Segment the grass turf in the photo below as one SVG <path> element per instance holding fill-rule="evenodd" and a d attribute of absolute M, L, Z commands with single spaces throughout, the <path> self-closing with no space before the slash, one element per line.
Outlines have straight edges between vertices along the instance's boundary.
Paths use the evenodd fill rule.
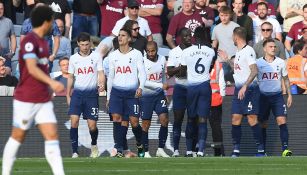
<path fill-rule="evenodd" d="M 155 158 L 147 159 L 133 158 L 129 159 L 123 158 L 100 158 L 96 159 L 84 158 L 73 159 L 69 158 L 64 158 L 65 171 L 67 175 L 78 175 L 82 174 L 97 175 L 105 175 L 110 174 L 115 175 L 119 174 L 128 175 L 198 175 L 233 175 L 231 174 L 238 175 L 265 175 L 307 175 L 307 157 L 267 157 L 263 158 L 249 157 L 232 158 L 224 157 L 222 158 L 206 157 L 204 158 Z M 51 171 L 45 159 L 39 158 L 26 158 L 24 159 L 18 159 L 15 164 L 13 174 L 32 175 L 50 175 Z"/>

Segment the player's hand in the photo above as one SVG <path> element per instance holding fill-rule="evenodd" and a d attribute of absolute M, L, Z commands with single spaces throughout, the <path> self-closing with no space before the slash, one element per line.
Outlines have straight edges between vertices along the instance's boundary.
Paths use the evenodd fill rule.
<path fill-rule="evenodd" d="M 293 95 L 289 94 L 287 100 L 287 106 L 288 108 L 291 107 L 292 103 L 292 96 Z"/>
<path fill-rule="evenodd" d="M 169 87 L 168 84 L 164 83 L 162 87 L 163 90 L 168 90 Z"/>
<path fill-rule="evenodd" d="M 106 103 L 106 110 L 109 111 L 109 100 L 107 100 Z"/>
<path fill-rule="evenodd" d="M 98 92 L 102 92 L 106 89 L 105 88 L 103 84 L 99 84 L 98 87 Z"/>
<path fill-rule="evenodd" d="M 71 96 L 69 95 L 66 96 L 67 104 L 69 106 L 70 106 L 71 98 Z"/>
<path fill-rule="evenodd" d="M 218 52 L 218 56 L 223 59 L 223 60 L 228 61 L 228 56 L 227 52 L 224 51 L 219 49 Z"/>
<path fill-rule="evenodd" d="M 140 98 L 142 95 L 142 89 L 140 88 L 139 87 L 136 91 L 135 98 Z"/>
<path fill-rule="evenodd" d="M 246 85 L 243 85 L 241 89 L 239 90 L 238 94 L 238 98 L 239 100 L 243 100 L 243 99 L 245 96 L 245 94 L 247 87 Z"/>
<path fill-rule="evenodd" d="M 64 91 L 64 85 L 61 83 L 57 81 L 53 80 L 50 85 L 51 89 L 56 93 L 60 93 L 60 92 Z"/>

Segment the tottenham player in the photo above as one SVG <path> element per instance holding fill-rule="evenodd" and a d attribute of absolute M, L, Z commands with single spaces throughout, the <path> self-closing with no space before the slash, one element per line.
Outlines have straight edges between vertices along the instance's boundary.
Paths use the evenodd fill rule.
<path fill-rule="evenodd" d="M 146 76 L 147 77 L 142 97 L 140 99 L 140 104 L 142 123 L 142 144 L 144 145 L 145 153 L 145 158 L 149 158 L 151 157 L 148 150 L 148 132 L 151 122 L 153 112 L 154 110 L 159 117 L 160 123 L 161 124 L 159 134 L 159 146 L 156 152 L 156 157 L 170 157 L 165 153 L 164 148 L 168 133 L 168 121 L 169 123 L 168 115 L 168 110 L 166 102 L 166 98 L 164 92 L 168 87 L 166 83 L 166 79 L 165 70 L 166 60 L 164 56 L 157 55 L 158 47 L 156 42 L 151 41 L 147 43 L 146 50 L 147 55 L 145 56 L 144 61 Z"/>
<path fill-rule="evenodd" d="M 125 116 L 129 116 L 129 120 L 131 124 L 133 132 L 136 138 L 138 153 L 138 157 L 144 157 L 144 151 L 142 143 L 141 145 L 142 129 L 139 123 L 139 105 L 138 100 L 142 95 L 142 93 L 146 79 L 146 75 L 143 61 L 143 57 L 140 51 L 134 49 L 129 46 L 129 42 L 131 42 L 131 33 L 128 29 L 122 28 L 119 33 L 118 37 L 119 49 L 116 50 L 109 55 L 109 77 L 107 81 L 107 96 L 109 111 L 111 113 L 113 121 L 117 123 L 116 125 L 112 125 L 115 127 L 114 132 L 115 143 L 117 144 L 117 153 L 116 157 L 123 157 L 123 142 L 126 131 L 127 126 L 122 126 L 122 121 L 126 120 L 128 119 L 124 119 Z"/>
<path fill-rule="evenodd" d="M 259 120 L 262 126 L 262 130 L 264 145 L 266 140 L 266 129 L 268 125 L 268 121 L 271 110 L 275 117 L 278 125 L 280 129 L 280 136 L 282 147 L 282 156 L 291 156 L 292 152 L 288 148 L 288 130 L 286 122 L 287 111 L 287 107 L 290 107 L 292 103 L 292 96 L 291 94 L 289 80 L 285 62 L 284 60 L 278 57 L 275 57 L 276 49 L 276 45 L 274 39 L 268 39 L 263 42 L 263 47 L 265 56 L 257 60 L 258 73 L 258 77 L 260 92 L 260 99 L 261 103 L 260 105 Z M 287 91 L 288 96 L 286 105 L 283 98 L 281 86 L 281 82 L 282 78 L 284 79 Z"/>
<path fill-rule="evenodd" d="M 174 150 L 173 157 L 178 157 L 179 155 L 179 145 L 181 134 L 181 129 L 183 120 L 187 106 L 186 101 L 186 96 L 187 92 L 186 85 L 186 76 L 182 76 L 181 73 L 181 58 L 183 50 L 188 47 L 191 46 L 191 32 L 190 30 L 186 28 L 182 28 L 179 32 L 180 38 L 182 42 L 176 47 L 172 49 L 169 53 L 169 58 L 167 64 L 167 74 L 171 77 L 175 76 L 175 79 L 176 83 L 174 87 L 173 96 L 173 107 L 174 117 L 173 134 L 173 138 Z"/>
<path fill-rule="evenodd" d="M 210 69 L 212 62 L 213 58 L 215 54 L 214 50 L 205 45 L 207 40 L 205 27 L 196 27 L 194 35 L 196 44 L 189 47 L 183 50 L 181 63 L 182 67 L 187 73 L 187 80 L 188 84 L 187 89 L 187 102 L 188 118 L 186 130 L 186 141 L 187 151 L 186 153 L 187 157 L 192 157 L 193 135 L 194 127 L 197 127 L 194 123 L 198 123 L 198 150 L 197 155 L 199 157 L 204 157 L 204 152 L 207 134 L 207 119 L 210 115 L 211 101 L 211 97 L 212 93 L 210 83 Z M 195 122 L 197 120 L 198 118 L 198 122 Z"/>
<path fill-rule="evenodd" d="M 8 175 L 12 174 L 12 169 L 19 147 L 24 140 L 28 129 L 35 123 L 43 136 L 45 141 L 45 155 L 54 175 L 65 175 L 62 160 L 59 144 L 57 128 L 57 121 L 53 109 L 53 104 L 51 100 L 52 93 L 50 92 L 49 87 L 55 92 L 60 92 L 64 90 L 64 85 L 52 79 L 48 75 L 49 72 L 48 67 L 48 44 L 44 38 L 50 31 L 53 21 L 53 10 L 45 5 L 33 8 L 31 15 L 31 19 L 33 27 L 33 31 L 27 34 L 20 45 L 19 61 L 20 71 L 20 81 L 15 91 L 13 103 L 13 125 L 11 135 L 4 148 L 2 166 L 2 175 Z"/>
<path fill-rule="evenodd" d="M 71 139 L 72 147 L 72 158 L 76 158 L 79 156 L 78 149 L 78 128 L 80 116 L 82 113 L 83 119 L 87 120 L 88 126 L 92 141 L 91 142 L 91 153 L 90 157 L 95 158 L 99 156 L 99 153 L 97 145 L 98 131 L 97 127 L 98 113 L 98 91 L 100 92 L 104 91 L 105 76 L 103 72 L 102 60 L 99 54 L 90 50 L 91 46 L 90 35 L 86 33 L 80 33 L 77 39 L 78 46 L 80 51 L 71 56 L 69 63 L 69 67 L 68 71 L 69 75 L 67 83 L 67 102 L 69 106 L 69 110 L 68 114 L 70 115 L 71 123 L 70 135 Z M 72 87 L 74 88 L 72 93 Z"/>
<path fill-rule="evenodd" d="M 233 32 L 233 39 L 234 43 L 237 47 L 237 51 L 234 60 L 234 72 L 233 76 L 235 81 L 235 90 L 232 102 L 232 135 L 234 147 L 233 150 L 232 157 L 238 157 L 240 154 L 241 126 L 241 122 L 244 115 L 247 115 L 248 122 L 252 129 L 254 137 L 256 141 L 258 151 L 256 156 L 265 156 L 264 148 L 261 130 L 260 126 L 258 122 L 257 116 L 259 112 L 259 88 L 257 82 L 255 78 L 258 72 L 255 55 L 253 48 L 247 45 L 246 41 L 247 31 L 242 27 L 236 27 Z M 229 61 L 228 56 L 225 51 L 219 50 L 219 56 L 224 59 Z"/>

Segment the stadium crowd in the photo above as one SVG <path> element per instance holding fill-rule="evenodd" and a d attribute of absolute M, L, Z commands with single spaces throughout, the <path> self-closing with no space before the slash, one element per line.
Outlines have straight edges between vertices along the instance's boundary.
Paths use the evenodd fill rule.
<path fill-rule="evenodd" d="M 254 57 L 260 72 L 265 65 L 260 60 L 278 60 L 277 71 L 281 71 L 282 79 L 276 74 L 264 74 L 257 79 L 277 79 L 281 81 L 279 85 L 282 94 L 289 94 L 285 105 L 290 108 L 292 100 L 291 94 L 307 94 L 307 0 L 119 0 L 0 0 L 0 96 L 12 95 L 20 76 L 18 59 L 19 45 L 33 28 L 29 16 L 32 9 L 45 4 L 49 5 L 54 12 L 54 21 L 51 29 L 45 38 L 48 42 L 49 48 L 49 71 L 52 78 L 63 83 L 69 91 L 56 93 L 57 96 L 67 96 L 70 107 L 69 113 L 72 121 L 71 135 L 74 158 L 78 157 L 78 125 L 80 114 L 85 112 L 78 108 L 84 100 L 78 88 L 87 85 L 107 90 L 108 107 L 114 124 L 114 137 L 115 143 L 113 156 L 122 157 L 126 155 L 130 156 L 134 154 L 128 149 L 125 137 L 130 122 L 137 142 L 138 156 L 143 157 L 151 157 L 148 151 L 148 131 L 153 110 L 159 115 L 161 126 L 159 134 L 159 147 L 155 155 L 162 157 L 169 157 L 163 150 L 167 136 L 168 114 L 167 106 L 173 109 L 174 115 L 173 131 L 174 157 L 179 156 L 179 145 L 181 134 L 181 129 L 186 109 L 191 112 L 190 103 L 209 104 L 209 110 L 196 113 L 200 119 L 188 118 L 186 133 L 187 145 L 186 157 L 193 156 L 192 152 L 198 147 L 197 156 L 203 156 L 207 117 L 212 128 L 215 156 L 224 156 L 223 140 L 221 124 L 223 96 L 234 93 L 228 91 L 243 77 L 253 72 L 253 68 L 244 75 L 237 75 L 241 70 L 238 53 L 246 47 L 248 51 L 241 53 L 246 57 L 247 53 Z M 193 102 L 187 100 L 191 94 L 188 88 L 182 87 L 191 81 L 191 69 L 188 61 L 179 60 L 188 54 L 186 49 L 195 44 L 204 45 L 210 55 L 201 55 L 214 61 L 213 66 L 200 64 L 201 58 L 195 64 L 195 71 L 199 74 L 208 73 L 212 91 L 212 101 L 207 103 L 203 101 Z M 235 111 L 235 114 L 247 114 L 256 142 L 259 156 L 265 155 L 266 119 L 260 120 L 253 114 Z M 132 111 L 121 111 L 115 107 L 122 100 L 131 99 L 131 91 L 120 91 L 131 87 L 140 84 L 132 94 L 140 98 L 142 94 L 140 109 Z M 283 155 L 290 155 L 288 148 L 288 133 L 285 117 L 286 113 L 279 114 L 274 107 L 273 111 L 280 129 Z M 96 145 L 98 132 L 96 124 L 98 112 L 96 106 L 87 118 L 93 145 L 91 157 L 98 157 L 98 152 Z M 232 122 L 233 128 L 234 148 L 233 157 L 239 156 L 240 151 L 241 123 L 242 116 L 235 115 Z M 119 71 L 110 65 L 117 65 L 117 57 L 125 57 L 117 50 L 123 50 L 127 53 L 132 54 L 130 61 L 136 67 L 128 68 L 123 66 Z M 84 55 L 92 55 L 95 69 L 79 69 L 75 60 Z M 142 77 L 136 73 L 135 77 L 118 77 L 117 72 L 134 72 L 135 70 L 151 76 Z M 92 79 L 95 83 L 79 79 L 90 71 L 97 72 L 99 78 Z M 156 100 L 161 101 L 162 107 L 156 104 L 143 107 L 154 93 Z M 273 93 L 259 81 L 261 91 Z M 240 98 L 241 90 L 236 88 L 234 92 Z M 153 73 L 149 71 L 155 64 L 159 64 Z M 252 86 L 254 80 L 246 79 L 247 84 Z M 253 111 L 253 106 L 248 103 L 248 112 Z M 145 63 L 145 70 L 140 66 L 142 58 Z M 142 124 L 135 116 L 141 114 Z M 95 63 L 99 59 L 103 60 L 103 64 Z M 108 80 L 100 79 L 103 73 Z M 92 106 L 96 99 L 87 98 L 88 102 L 93 100 Z M 246 64 L 252 65 L 252 61 L 247 60 Z M 199 95 L 192 94 L 194 100 Z M 135 102 L 127 100 L 127 103 L 135 104 Z M 260 98 L 270 99 L 266 95 Z M 130 51 L 129 46 L 136 50 Z M 76 99 L 82 101 L 79 105 Z M 91 98 L 91 92 L 87 92 Z"/>

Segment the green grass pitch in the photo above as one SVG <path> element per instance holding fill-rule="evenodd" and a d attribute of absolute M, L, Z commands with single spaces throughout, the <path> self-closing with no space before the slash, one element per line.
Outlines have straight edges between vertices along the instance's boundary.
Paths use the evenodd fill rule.
<path fill-rule="evenodd" d="M 227 157 L 220 158 L 208 157 L 203 158 L 153 158 L 149 159 L 131 158 L 130 159 L 124 158 L 97 158 L 99 159 L 83 158 L 74 159 L 68 158 L 64 158 L 65 171 L 67 175 L 109 175 L 107 174 L 118 175 L 120 174 L 125 175 L 233 175 L 302 175 L 307 175 L 307 157 L 266 157 L 262 158 L 252 157 L 231 158 Z M 15 175 L 50 175 L 51 171 L 45 159 L 41 158 L 24 158 L 16 160 L 13 173 Z"/>

